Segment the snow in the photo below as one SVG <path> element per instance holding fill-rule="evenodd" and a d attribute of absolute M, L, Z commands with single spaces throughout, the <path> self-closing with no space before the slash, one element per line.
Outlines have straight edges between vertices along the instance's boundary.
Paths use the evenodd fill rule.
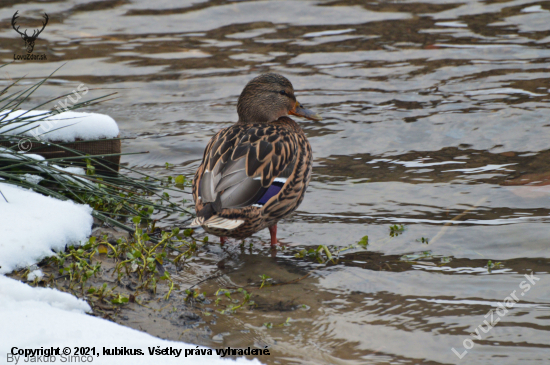
<path fill-rule="evenodd" d="M 54 165 L 57 169 L 70 173 L 80 175 L 85 175 L 85 172 L 83 168 L 79 167 L 62 167 Z"/>
<path fill-rule="evenodd" d="M 44 157 L 40 155 L 24 153 L 19 151 L 15 153 L 4 147 L 0 147 L 0 158 L 5 158 L 15 160 L 23 160 L 21 161 L 29 160 L 44 161 L 44 164 L 49 164 Z M 59 166 L 54 164 L 50 164 L 50 166 L 59 170 L 66 172 L 70 174 L 81 175 L 85 175 L 85 170 L 80 167 L 71 167 L 73 166 L 65 167 Z M 22 176 L 22 178 L 32 184 L 37 184 L 44 179 L 40 176 L 27 173 Z M 27 166 L 41 172 L 47 172 L 51 173 L 50 171 L 46 171 L 41 162 Z M 65 175 L 60 176 L 74 182 L 79 178 L 73 178 Z"/>
<path fill-rule="evenodd" d="M 39 161 L 45 161 L 45 159 L 43 156 L 35 154 L 28 154 L 20 152 L 13 153 L 13 151 L 9 150 L 10 149 L 4 147 L 0 147 L 0 152 L 4 152 L 5 153 L 0 153 L 0 157 L 8 158 L 13 159 L 23 160 L 27 159 L 31 159 Z"/>
<path fill-rule="evenodd" d="M 27 281 L 32 281 L 37 278 L 41 278 L 45 275 L 44 274 L 40 269 L 38 269 L 30 272 L 27 276 Z"/>
<path fill-rule="evenodd" d="M 87 239 L 90 234 L 93 221 L 91 214 L 92 210 L 90 206 L 77 204 L 71 201 L 63 201 L 42 195 L 26 189 L 5 183 L 0 183 L 0 190 L 8 202 L 0 196 L 0 274 L 8 273 L 18 268 L 26 267 L 39 261 L 45 257 L 53 255 L 52 250 L 63 250 L 67 244 L 76 244 Z"/>
<path fill-rule="evenodd" d="M 86 302 L 71 295 L 51 288 L 34 288 L 19 281 L 0 275 L 0 303 L 1 313 L 3 314 L 5 309 L 9 309 L 13 305 L 19 307 L 27 304 L 38 303 L 42 306 L 70 312 L 81 313 L 91 312 L 91 308 Z M 5 335 L 0 332 L 0 336 Z M 3 339 L 0 343 L 5 343 Z"/>
<path fill-rule="evenodd" d="M 106 115 L 94 113 L 90 113 L 67 111 L 44 118 L 45 114 L 50 112 L 45 110 L 34 110 L 30 111 L 18 110 L 9 113 L 5 120 L 0 121 L 0 134 L 4 133 L 11 135 L 21 134 L 34 137 L 43 141 L 64 142 L 71 142 L 79 139 L 94 140 L 104 138 L 116 138 L 119 134 L 119 129 L 114 119 Z M 5 125 L 6 122 L 20 116 L 25 117 L 32 117 L 26 121 L 9 125 Z M 0 114 L 1 119 L 6 113 Z M 34 122 L 27 124 L 30 121 Z"/>
<path fill-rule="evenodd" d="M 42 177 L 38 175 L 34 175 L 26 173 L 23 177 L 24 177 L 25 180 L 33 184 L 39 184 L 43 179 Z"/>
<path fill-rule="evenodd" d="M 183 343 L 163 340 L 135 330 L 118 325 L 112 322 L 84 314 L 91 310 L 87 303 L 68 294 L 49 288 L 34 288 L 15 280 L 0 275 L 0 320 L 2 324 L 0 332 L 0 359 L 6 359 L 12 348 L 27 349 L 47 349 L 51 347 L 63 349 L 68 346 L 73 352 L 75 347 L 94 347 L 101 354 L 93 359 L 99 364 L 134 364 L 138 365 L 158 363 L 167 364 L 261 364 L 257 359 L 249 360 L 242 358 L 235 360 L 221 358 L 215 355 L 189 355 L 185 358 L 185 349 L 207 349 L 205 348 Z M 144 356 L 103 356 L 103 348 L 125 347 L 131 349 L 141 349 Z M 151 356 L 148 351 L 148 347 L 182 349 L 181 356 Z M 59 355 L 54 362 L 63 361 Z M 18 361 L 25 361 L 22 356 Z"/>

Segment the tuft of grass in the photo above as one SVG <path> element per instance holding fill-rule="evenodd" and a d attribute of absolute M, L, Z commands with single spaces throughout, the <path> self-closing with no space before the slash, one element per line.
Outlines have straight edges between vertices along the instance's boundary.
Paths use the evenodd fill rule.
<path fill-rule="evenodd" d="M 422 243 L 429 244 L 429 239 L 424 237 L 421 237 L 421 238 L 416 241 L 418 241 Z"/>
<path fill-rule="evenodd" d="M 334 245 L 319 245 L 317 248 L 301 249 L 293 255 L 294 257 L 302 259 L 307 259 L 314 260 L 322 264 L 328 264 L 329 262 L 333 264 L 338 264 L 341 253 L 351 250 L 360 249 L 367 250 L 369 243 L 369 236 L 364 236 L 355 244 L 351 244 L 342 248 L 338 246 Z"/>
<path fill-rule="evenodd" d="M 261 282 L 260 289 L 262 289 L 266 283 L 267 281 L 271 281 L 272 279 L 271 277 L 265 274 L 261 274 L 263 275 L 259 275 L 260 279 L 262 280 Z"/>
<path fill-rule="evenodd" d="M 404 225 L 399 224 L 401 225 L 394 224 L 396 225 L 392 225 L 389 227 L 390 231 L 389 233 L 390 237 L 396 237 L 403 233 L 405 229 Z"/>
<path fill-rule="evenodd" d="M 232 314 L 237 312 L 237 310 L 247 306 L 254 306 L 255 302 L 251 300 L 252 294 L 248 292 L 243 288 L 231 289 L 223 289 L 223 288 L 216 291 L 215 296 L 219 297 L 215 301 L 215 305 L 219 306 L 223 298 L 219 295 L 224 295 L 227 301 L 231 302 L 227 305 L 225 305 L 225 309 L 219 311 L 220 314 Z M 242 294 L 242 302 L 237 299 L 232 299 L 231 294 Z"/>
<path fill-rule="evenodd" d="M 331 251 L 327 245 L 320 245 L 316 248 L 312 248 L 308 250 L 307 249 L 303 249 L 294 255 L 297 258 L 308 258 L 313 259 L 321 263 L 325 263 L 329 261 L 336 263 L 336 262 Z"/>
<path fill-rule="evenodd" d="M 368 235 L 363 237 L 362 237 L 357 244 L 361 247 L 366 249 L 369 243 L 369 239 Z"/>
<path fill-rule="evenodd" d="M 275 325 L 271 322 L 264 323 L 263 326 L 264 326 L 269 329 L 271 329 L 274 327 L 283 327 L 290 326 L 291 318 L 292 317 L 287 317 L 286 321 L 280 324 Z"/>
<path fill-rule="evenodd" d="M 430 259 L 434 257 L 431 250 L 426 250 L 428 251 L 422 251 L 418 253 L 415 253 L 403 255 L 400 258 L 401 261 L 414 261 L 421 260 Z"/>
<path fill-rule="evenodd" d="M 491 273 L 493 269 L 499 269 L 503 267 L 503 264 L 500 262 L 493 262 L 490 260 L 488 260 L 487 266 L 487 270 L 490 274 Z"/>
<path fill-rule="evenodd" d="M 49 277 L 45 276 L 40 280 L 35 280 L 32 284 L 53 287 L 86 298 L 91 304 L 101 308 L 104 304 L 123 305 L 134 301 L 142 293 L 156 294 L 160 283 L 164 292 L 164 299 L 168 300 L 176 287 L 168 271 L 163 267 L 169 263 L 180 267 L 184 264 L 170 259 L 168 253 L 174 251 L 194 255 L 198 242 L 192 237 L 180 237 L 179 230 L 174 228 L 171 232 L 156 230 L 151 222 L 146 226 L 140 226 L 142 218 L 138 216 L 133 219 L 135 225 L 133 235 L 115 241 L 106 237 L 90 237 L 87 243 L 79 247 L 70 246 L 55 255 L 43 260 L 40 265 L 43 270 L 50 273 Z M 201 294 L 196 291 L 188 291 L 186 293 L 192 300 Z M 29 270 L 19 273 L 20 277 L 25 277 Z M 158 237 L 154 242 L 151 237 Z M 106 265 L 111 268 L 104 268 L 102 264 Z"/>

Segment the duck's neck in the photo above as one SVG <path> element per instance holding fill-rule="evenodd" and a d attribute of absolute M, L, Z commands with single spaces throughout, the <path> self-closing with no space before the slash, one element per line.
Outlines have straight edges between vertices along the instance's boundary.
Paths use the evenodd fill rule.
<path fill-rule="evenodd" d="M 241 118 L 240 117 L 236 124 L 242 124 L 240 125 L 247 124 L 251 125 L 254 124 L 268 124 L 270 123 L 274 121 L 269 121 L 261 120 L 263 121 L 257 120 L 249 120 Z"/>
<path fill-rule="evenodd" d="M 242 124 L 266 124 L 271 123 L 276 121 L 280 118 L 289 114 L 286 110 L 281 109 L 280 111 L 276 112 L 269 113 L 263 110 L 258 111 L 254 112 L 249 110 L 239 113 L 239 119 L 237 123 Z"/>

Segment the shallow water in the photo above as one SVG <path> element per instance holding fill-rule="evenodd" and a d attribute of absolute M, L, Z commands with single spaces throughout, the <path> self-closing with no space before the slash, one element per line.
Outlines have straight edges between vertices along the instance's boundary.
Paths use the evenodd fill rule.
<path fill-rule="evenodd" d="M 68 92 L 83 82 L 90 88 L 116 89 L 118 98 L 90 109 L 114 116 L 127 140 L 122 144 L 125 152 L 150 151 L 146 155 L 124 156 L 124 162 L 152 174 L 193 176 L 207 141 L 216 131 L 236 121 L 236 100 L 245 83 L 260 72 L 281 72 L 293 82 L 300 102 L 324 116 L 322 122 L 300 121 L 314 150 L 313 180 L 298 213 L 279 224 L 280 241 L 290 248 L 273 257 L 262 242 L 268 242 L 267 230 L 249 240 L 254 248 L 242 250 L 236 242 L 201 253 L 177 279 L 182 289 L 212 276 L 198 287 L 210 294 L 219 288 L 248 285 L 264 273 L 280 283 L 302 278 L 299 282 L 252 291 L 258 308 L 205 319 L 196 325 L 206 333 L 195 340 L 214 347 L 270 346 L 272 356 L 261 360 L 269 363 L 332 364 L 424 363 L 429 364 L 546 364 L 550 358 L 550 236 L 546 227 L 550 205 L 549 123 L 550 4 L 543 1 L 349 1 L 162 1 L 42 2 L 2 1 L 1 59 L 6 62 L 24 51 L 21 39 L 8 24 L 17 9 L 23 17 L 39 17 L 42 10 L 50 14 L 50 23 L 35 44 L 35 54 L 47 53 L 48 62 L 17 62 L 0 70 L 1 78 L 42 77 L 63 65 L 31 100 L 32 104 Z M 323 244 L 347 247 L 368 234 L 369 247 L 343 252 L 338 264 L 324 265 L 292 257 L 291 250 Z M 489 332 L 475 332 L 489 310 L 515 291 L 518 301 Z M 531 271 L 540 279 L 528 292 L 519 286 Z M 390 238 L 389 225 L 404 224 L 404 233 Z M 178 340 L 174 333 L 151 329 L 154 334 Z M 165 225 L 178 224 L 178 216 L 165 219 Z M 488 260 L 502 264 L 488 272 Z M 473 345 L 460 361 L 451 348 L 460 354 Z M 290 317 L 290 326 L 280 326 Z M 175 165 L 166 171 L 165 162 Z"/>

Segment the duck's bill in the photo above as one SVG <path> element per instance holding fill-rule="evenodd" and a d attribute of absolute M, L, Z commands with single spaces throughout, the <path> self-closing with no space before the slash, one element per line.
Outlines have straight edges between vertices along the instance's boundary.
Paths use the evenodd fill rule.
<path fill-rule="evenodd" d="M 322 117 L 320 116 L 316 113 L 308 109 L 304 108 L 303 108 L 301 104 L 297 103 L 296 107 L 288 113 L 297 116 L 306 118 L 311 120 L 318 121 L 322 120 Z"/>

